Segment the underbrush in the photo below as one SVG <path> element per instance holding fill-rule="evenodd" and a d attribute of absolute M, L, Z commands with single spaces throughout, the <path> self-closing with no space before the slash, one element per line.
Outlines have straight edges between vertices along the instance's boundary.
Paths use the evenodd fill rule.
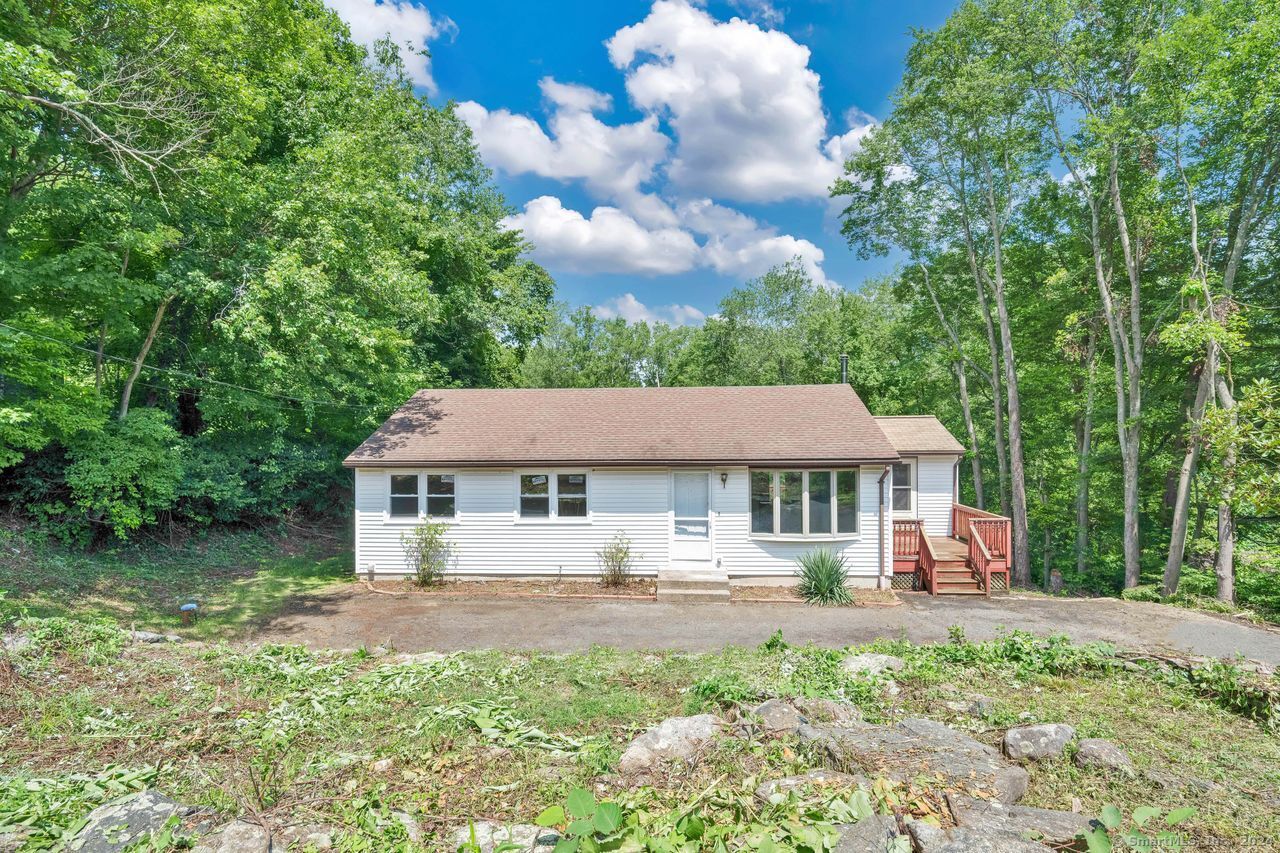
<path fill-rule="evenodd" d="M 846 790 L 815 800 L 763 803 L 752 796 L 758 782 L 820 766 L 823 760 L 795 739 L 718 738 L 695 765 L 676 765 L 652 786 L 620 786 L 612 775 L 628 740 L 666 717 L 711 711 L 727 719 L 769 696 L 821 697 L 852 702 L 871 723 L 928 715 L 995 745 L 1006 727 L 1024 722 L 1070 722 L 1082 737 L 1107 737 L 1124 746 L 1137 767 L 1133 776 L 1106 776 L 1078 768 L 1066 757 L 1036 764 L 1026 804 L 1099 813 L 1106 806 L 1171 810 L 1195 803 L 1200 812 L 1180 826 L 1194 838 L 1223 840 L 1280 834 L 1273 798 L 1280 795 L 1280 740 L 1274 736 L 1275 708 L 1265 713 L 1248 696 L 1249 677 L 1227 664 L 1191 674 L 1128 658 L 1101 644 L 1082 645 L 1015 632 L 987 642 L 968 642 L 957 630 L 949 643 L 926 647 L 888 639 L 857 649 L 900 656 L 903 670 L 872 678 L 848 673 L 841 665 L 849 651 L 788 644 L 779 634 L 757 649 L 729 649 L 717 654 L 640 653 L 601 648 L 571 655 L 482 652 L 402 657 L 377 651 L 317 652 L 280 644 L 252 649 L 129 644 L 110 623 L 30 619 L 20 625 L 29 643 L 11 655 L 17 673 L 12 704 L 0 703 L 0 834 L 15 824 L 39 826 L 33 849 L 57 846 L 93 806 L 142 784 L 229 816 L 251 813 L 269 820 L 319 821 L 338 828 L 340 850 L 455 850 L 452 835 L 470 821 L 520 822 L 600 818 L 604 835 L 659 844 L 652 849 L 819 851 L 833 839 L 831 825 L 887 807 L 927 818 L 944 812 L 939 800 L 912 786 L 879 782 L 858 798 Z M 955 702 L 980 694 L 990 699 L 990 710 L 981 718 L 953 712 Z M 395 812 L 411 814 L 427 833 L 420 845 L 410 841 Z"/>

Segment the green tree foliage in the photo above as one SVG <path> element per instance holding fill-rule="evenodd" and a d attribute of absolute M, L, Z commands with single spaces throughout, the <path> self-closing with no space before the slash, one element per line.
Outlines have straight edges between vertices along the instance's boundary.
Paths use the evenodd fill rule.
<path fill-rule="evenodd" d="M 166 510 L 200 521 L 272 515 L 289 505 L 323 506 L 339 472 L 335 462 L 416 388 L 429 385 L 497 385 L 514 383 L 525 351 L 550 320 L 553 284 L 544 271 L 522 258 L 522 238 L 497 224 L 509 212 L 452 107 L 435 107 L 415 95 L 394 46 L 382 43 L 369 56 L 319 0 L 243 4 L 213 0 L 3 3 L 0 34 L 0 296 L 0 471 L 11 499 L 27 503 L 34 466 L 66 486 L 64 522 L 123 534 Z M 136 489 L 140 466 L 86 449 L 128 441 L 131 434 L 148 447 L 179 447 L 150 491 Z"/>

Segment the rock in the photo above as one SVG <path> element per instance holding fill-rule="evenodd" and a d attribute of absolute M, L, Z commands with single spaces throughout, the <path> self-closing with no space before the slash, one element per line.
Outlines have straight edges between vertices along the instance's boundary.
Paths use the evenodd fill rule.
<path fill-rule="evenodd" d="M 219 828 L 213 832 L 201 838 L 194 848 L 192 853 L 272 853 L 272 838 L 264 826 L 241 819 L 237 819 Z"/>
<path fill-rule="evenodd" d="M 755 797 L 763 803 L 774 801 L 775 795 L 779 803 L 790 791 L 810 789 L 836 789 L 860 786 L 870 788 L 870 782 L 865 776 L 855 775 L 829 770 L 815 769 L 802 774 L 783 777 L 767 781 L 759 785 L 755 791 Z"/>
<path fill-rule="evenodd" d="M 328 850 L 333 848 L 336 831 L 333 827 L 322 824 L 302 824 L 285 827 L 277 831 L 273 840 L 272 851 L 285 850 Z"/>
<path fill-rule="evenodd" d="M 1143 774 L 1147 780 L 1157 787 L 1164 789 L 1171 789 L 1181 787 L 1181 782 L 1174 774 L 1161 770 L 1153 768 L 1148 768 Z"/>
<path fill-rule="evenodd" d="M 13 654 L 21 653 L 32 646 L 33 642 L 29 635 L 23 634 L 16 633 L 4 635 L 0 640 L 0 644 L 6 652 Z"/>
<path fill-rule="evenodd" d="M 371 769 L 375 772 L 381 774 L 389 773 L 395 766 L 395 758 L 388 757 L 374 761 L 371 765 Z"/>
<path fill-rule="evenodd" d="M 417 820 L 411 815 L 406 812 L 398 810 L 391 811 L 391 817 L 403 826 L 410 841 L 415 844 L 422 844 L 423 834 L 421 828 Z"/>
<path fill-rule="evenodd" d="M 955 712 L 980 719 L 990 718 L 995 713 L 995 701 L 989 697 L 981 696 L 975 696 L 958 701 L 950 701 L 945 703 L 946 707 Z"/>
<path fill-rule="evenodd" d="M 406 653 L 399 655 L 396 662 L 404 664 L 413 664 L 426 665 L 433 664 L 446 659 L 449 656 L 440 652 L 428 651 L 419 653 Z"/>
<path fill-rule="evenodd" d="M 1220 786 L 1214 781 L 1202 779 L 1193 779 L 1188 782 L 1188 787 L 1200 793 L 1207 794 L 1211 794 L 1219 790 Z"/>
<path fill-rule="evenodd" d="M 822 698 L 799 698 L 792 701 L 795 708 L 804 716 L 806 721 L 810 723 L 820 723 L 831 722 L 840 723 L 862 720 L 862 713 L 859 707 L 850 703 Z"/>
<path fill-rule="evenodd" d="M 647 771 L 663 760 L 674 759 L 686 760 L 692 758 L 700 747 L 715 737 L 722 725 L 722 721 L 714 715 L 704 714 L 695 716 L 669 718 L 633 740 L 622 755 L 619 765 L 620 771 L 627 774 Z"/>
<path fill-rule="evenodd" d="M 948 794 L 947 801 L 957 825 L 976 830 L 999 830 L 1023 838 L 1040 840 L 1053 845 L 1068 845 L 1089 828 L 1090 819 L 1083 815 L 1071 812 L 1004 804 L 955 794 Z"/>
<path fill-rule="evenodd" d="M 173 634 L 163 634 L 142 630 L 129 631 L 129 639 L 133 642 L 150 644 L 161 643 L 175 643 L 182 642 L 183 637 Z"/>
<path fill-rule="evenodd" d="M 766 737 L 776 737 L 794 733 L 804 720 L 799 712 L 791 705 L 781 699 L 774 698 L 764 702 L 749 711 L 748 719 L 740 720 L 734 730 L 745 737 L 758 733 Z"/>
<path fill-rule="evenodd" d="M 26 827 L 19 827 L 8 831 L 0 832 L 0 853 L 15 853 L 23 848 L 26 843 L 28 838 L 33 834 L 33 830 Z"/>
<path fill-rule="evenodd" d="M 885 777 L 893 781 L 908 783 L 920 776 L 939 777 L 944 786 L 966 790 L 990 791 L 1002 802 L 1015 803 L 1026 792 L 1029 776 L 1025 769 L 1009 763 L 993 748 L 944 725 L 927 719 L 907 719 L 894 726 L 877 726 L 864 723 L 818 726 L 803 725 L 798 731 L 799 737 L 824 749 L 837 766 L 847 770 L 858 767 L 872 777 Z"/>
<path fill-rule="evenodd" d="M 474 843 L 479 849 L 480 853 L 492 853 L 499 846 L 505 844 L 520 845 L 518 853 L 551 853 L 559 840 L 559 836 L 554 831 L 533 825 L 521 824 L 507 826 L 487 821 L 481 821 L 458 829 L 454 832 L 452 849 L 456 849 L 462 845 Z"/>
<path fill-rule="evenodd" d="M 1133 767 L 1131 760 L 1119 747 L 1110 741 L 1103 739 L 1090 738 L 1080 740 L 1075 762 L 1080 768 L 1089 768 L 1096 767 L 1113 770 L 1131 771 Z"/>
<path fill-rule="evenodd" d="M 889 671 L 901 671 L 905 666 L 905 661 L 895 656 L 875 653 L 864 653 L 846 656 L 841 663 L 841 667 L 846 673 L 870 676 L 876 676 Z"/>
<path fill-rule="evenodd" d="M 842 825 L 837 827 L 842 834 L 832 853 L 884 853 L 891 850 L 895 839 L 900 836 L 896 819 L 891 815 L 873 815 L 854 824 Z"/>
<path fill-rule="evenodd" d="M 1005 755 L 1011 759 L 1021 761 L 1046 759 L 1059 756 L 1075 734 L 1074 728 L 1066 724 L 1055 723 L 1024 726 L 1011 729 L 1006 732 L 1003 743 Z"/>
<path fill-rule="evenodd" d="M 998 832 L 990 832 L 957 826 L 944 830 L 921 821 L 913 821 L 906 826 L 915 846 L 916 853 L 1045 853 L 1052 849 L 1046 845 L 1022 839 L 1015 835 Z"/>
<path fill-rule="evenodd" d="M 179 803 L 160 793 L 148 790 L 112 801 L 96 808 L 87 816 L 87 821 L 68 846 L 69 850 L 84 853 L 115 853 L 146 839 L 154 832 L 159 832 L 172 817 L 179 817 L 182 831 L 198 831 L 209 816 L 209 811 Z"/>

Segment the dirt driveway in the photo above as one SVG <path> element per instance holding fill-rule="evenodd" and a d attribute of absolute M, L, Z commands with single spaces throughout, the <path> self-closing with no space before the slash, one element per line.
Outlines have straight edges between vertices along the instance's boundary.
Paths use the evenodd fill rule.
<path fill-rule="evenodd" d="M 902 606 L 840 609 L 784 604 L 677 604 L 566 599 L 391 597 L 353 586 L 295 600 L 254 635 L 253 640 L 301 643 L 316 648 L 349 648 L 387 644 L 404 651 L 498 648 L 566 652 L 602 645 L 631 649 L 717 650 L 727 645 L 755 646 L 780 628 L 788 641 L 838 647 L 884 637 L 905 637 L 916 642 L 946 641 L 948 625 L 962 625 L 969 639 L 990 639 L 1000 628 L 1020 628 L 1040 634 L 1063 632 L 1078 641 L 1105 640 L 1127 649 L 1169 649 L 1219 657 L 1243 656 L 1280 667 L 1280 632 L 1168 606 L 1106 599 L 986 598 L 932 597 L 922 594 L 904 594 Z"/>

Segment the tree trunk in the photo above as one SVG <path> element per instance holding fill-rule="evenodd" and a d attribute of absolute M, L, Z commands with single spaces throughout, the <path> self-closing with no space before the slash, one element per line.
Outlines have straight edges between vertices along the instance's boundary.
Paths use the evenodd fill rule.
<path fill-rule="evenodd" d="M 156 336 L 159 327 L 168 306 L 175 296 L 171 295 L 165 298 L 158 307 L 147 335 L 132 368 L 122 393 L 118 415 L 118 420 L 124 420 L 127 416 L 133 388 Z"/>
<path fill-rule="evenodd" d="M 94 373 L 95 393 L 101 394 L 103 376 L 103 368 L 105 344 L 108 326 L 104 319 L 100 327 L 96 352 L 95 356 Z"/>
<path fill-rule="evenodd" d="M 1201 430 L 1207 401 L 1216 384 L 1216 345 L 1211 342 L 1203 364 L 1195 398 L 1190 415 L 1190 432 L 1187 446 L 1180 469 L 1174 505 L 1169 549 L 1163 579 L 1163 592 L 1167 597 L 1176 593 L 1180 580 L 1180 574 L 1185 552 L 1189 516 L 1191 483 L 1195 473 L 1202 447 Z"/>
<path fill-rule="evenodd" d="M 976 259 L 970 251 L 970 262 L 972 267 L 982 315 L 984 320 L 991 362 L 991 371 L 989 376 L 992 392 L 994 428 L 993 432 L 997 461 L 1001 511 L 1001 515 L 1010 516 L 1011 512 L 1009 501 L 1009 460 L 1005 437 L 1004 394 L 1000 363 L 1000 350 L 997 344 L 995 330 L 985 286 L 976 264 Z"/>
<path fill-rule="evenodd" d="M 971 410 L 970 400 L 968 394 L 966 373 L 964 363 L 958 360 L 953 365 L 953 370 L 957 378 L 960 399 L 970 450 L 972 475 L 975 494 L 975 502 L 978 509 L 985 509 L 985 500 L 979 444 Z"/>
<path fill-rule="evenodd" d="M 1082 576 L 1088 571 L 1089 525 L 1088 511 L 1091 470 L 1092 436 L 1095 392 L 1097 331 L 1095 327 L 1091 325 L 1086 356 L 1087 363 L 1084 411 L 1077 420 L 1077 463 L 1075 553 L 1077 573 Z"/>
<path fill-rule="evenodd" d="M 1236 452 L 1233 444 L 1229 444 L 1223 459 L 1223 478 L 1224 484 L 1218 508 L 1218 551 L 1215 566 L 1217 581 L 1217 596 L 1219 600 L 1234 604 L 1234 550 L 1236 526 L 1234 512 L 1234 470 L 1236 463 Z M 1233 427 L 1237 417 L 1234 398 L 1224 378 L 1219 374 L 1217 378 L 1217 401 L 1219 406 L 1229 412 Z"/>

